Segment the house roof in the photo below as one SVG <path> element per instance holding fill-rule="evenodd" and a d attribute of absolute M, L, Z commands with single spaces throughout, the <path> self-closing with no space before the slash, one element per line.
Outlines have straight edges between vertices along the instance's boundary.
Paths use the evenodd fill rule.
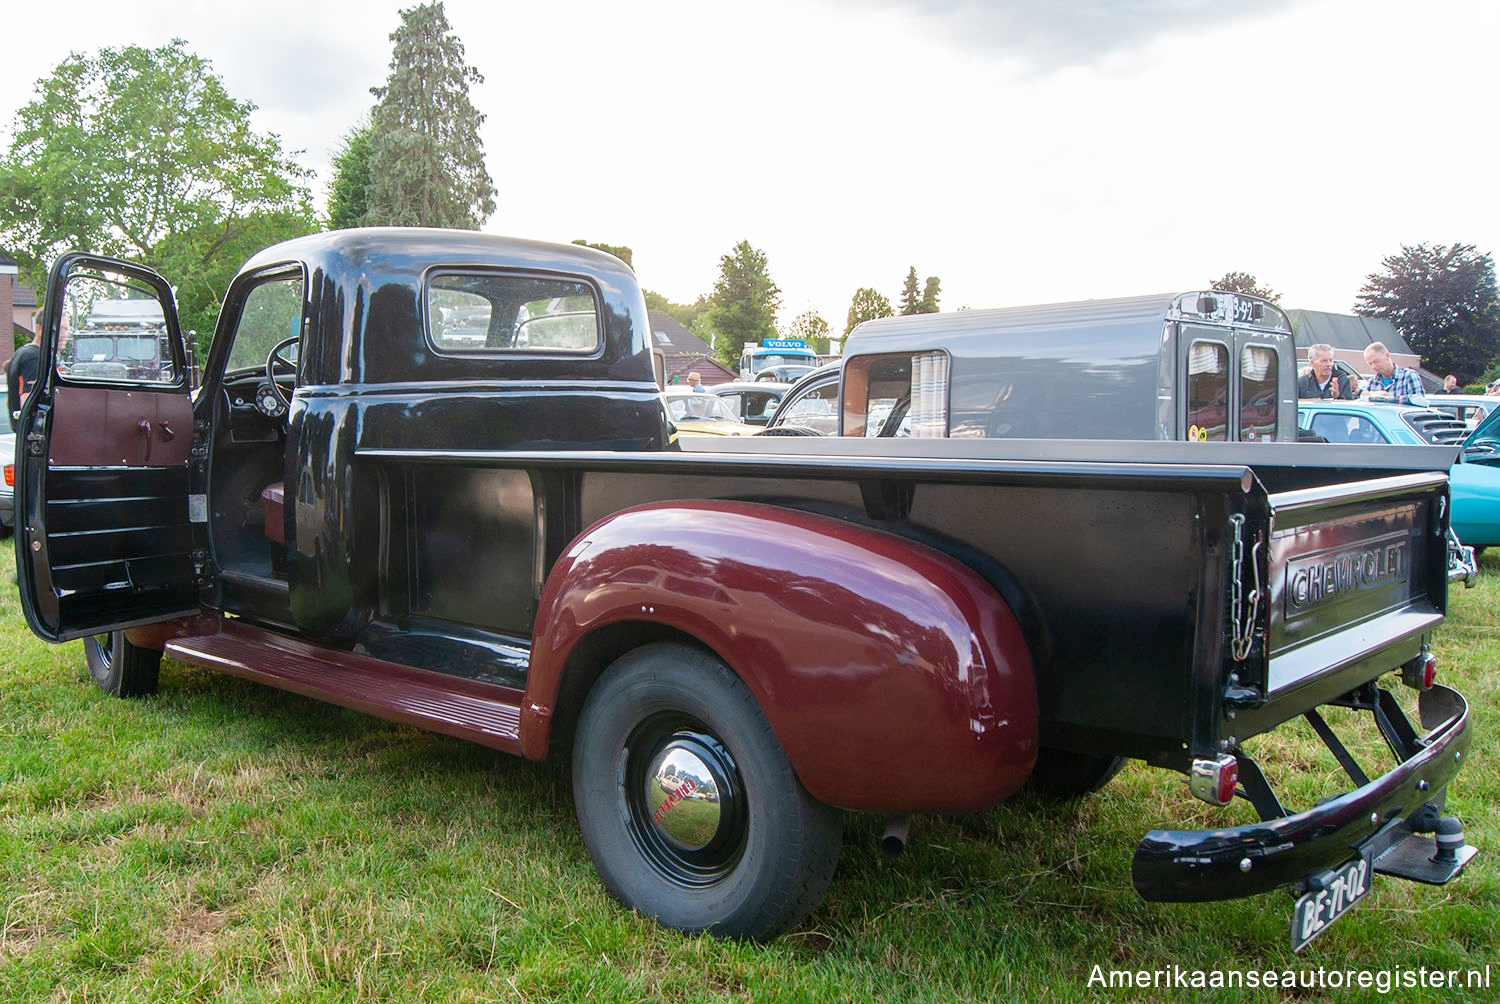
<path fill-rule="evenodd" d="M 684 327 L 667 313 L 659 310 L 649 310 L 648 315 L 656 346 L 667 356 L 693 354 L 708 356 L 712 351 L 711 346 Z"/>
<path fill-rule="evenodd" d="M 18 267 L 18 263 L 2 249 L 0 249 L 0 268 L 5 268 L 13 274 Z"/>

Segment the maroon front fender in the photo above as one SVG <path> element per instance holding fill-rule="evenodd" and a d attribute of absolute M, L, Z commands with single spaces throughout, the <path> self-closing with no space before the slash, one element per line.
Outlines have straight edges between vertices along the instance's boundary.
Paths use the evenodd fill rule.
<path fill-rule="evenodd" d="M 880 811 L 960 811 L 992 805 L 1014 792 L 1031 772 L 1037 749 L 1037 704 L 1029 652 L 1011 611 L 990 586 L 968 567 L 924 545 L 859 525 L 763 504 L 699 500 L 649 505 L 616 513 L 583 532 L 554 567 L 541 599 L 521 726 L 523 748 L 529 756 L 542 756 L 568 656 L 590 632 L 626 621 L 663 624 L 701 641 L 735 670 L 754 694 L 804 784 L 820 800 L 846 808 Z"/>

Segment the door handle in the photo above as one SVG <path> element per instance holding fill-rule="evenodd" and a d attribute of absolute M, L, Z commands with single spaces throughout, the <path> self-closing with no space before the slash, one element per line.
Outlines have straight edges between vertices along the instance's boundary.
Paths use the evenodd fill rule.
<path fill-rule="evenodd" d="M 144 463 L 149 464 L 151 455 L 151 447 L 152 443 L 151 430 L 151 424 L 149 420 L 143 417 L 138 420 L 137 427 L 138 431 L 145 439 L 145 452 Z"/>

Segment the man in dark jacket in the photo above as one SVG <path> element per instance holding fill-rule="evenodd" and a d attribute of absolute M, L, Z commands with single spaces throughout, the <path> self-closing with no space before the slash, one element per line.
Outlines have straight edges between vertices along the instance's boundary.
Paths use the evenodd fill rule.
<path fill-rule="evenodd" d="M 1309 348 L 1309 370 L 1303 373 L 1298 382 L 1298 399 L 1316 399 L 1329 398 L 1350 400 L 1357 397 L 1357 391 L 1350 380 L 1341 379 L 1334 371 L 1333 348 L 1325 343 L 1316 343 Z"/>

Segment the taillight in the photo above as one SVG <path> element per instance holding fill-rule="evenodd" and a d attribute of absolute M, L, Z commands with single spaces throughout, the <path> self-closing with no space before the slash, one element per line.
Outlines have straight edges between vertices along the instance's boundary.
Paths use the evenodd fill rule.
<path fill-rule="evenodd" d="M 1419 690 L 1430 690 L 1434 684 L 1436 677 L 1436 659 L 1434 655 L 1424 650 L 1422 654 L 1402 665 L 1402 680 L 1406 685 Z"/>
<path fill-rule="evenodd" d="M 1225 754 L 1213 759 L 1194 759 L 1189 775 L 1189 789 L 1194 796 L 1210 804 L 1221 806 L 1228 805 L 1234 796 L 1238 780 L 1238 763 L 1235 757 Z"/>
<path fill-rule="evenodd" d="M 4 482 L 6 486 L 14 487 L 14 464 L 6 464 L 4 467 Z"/>

